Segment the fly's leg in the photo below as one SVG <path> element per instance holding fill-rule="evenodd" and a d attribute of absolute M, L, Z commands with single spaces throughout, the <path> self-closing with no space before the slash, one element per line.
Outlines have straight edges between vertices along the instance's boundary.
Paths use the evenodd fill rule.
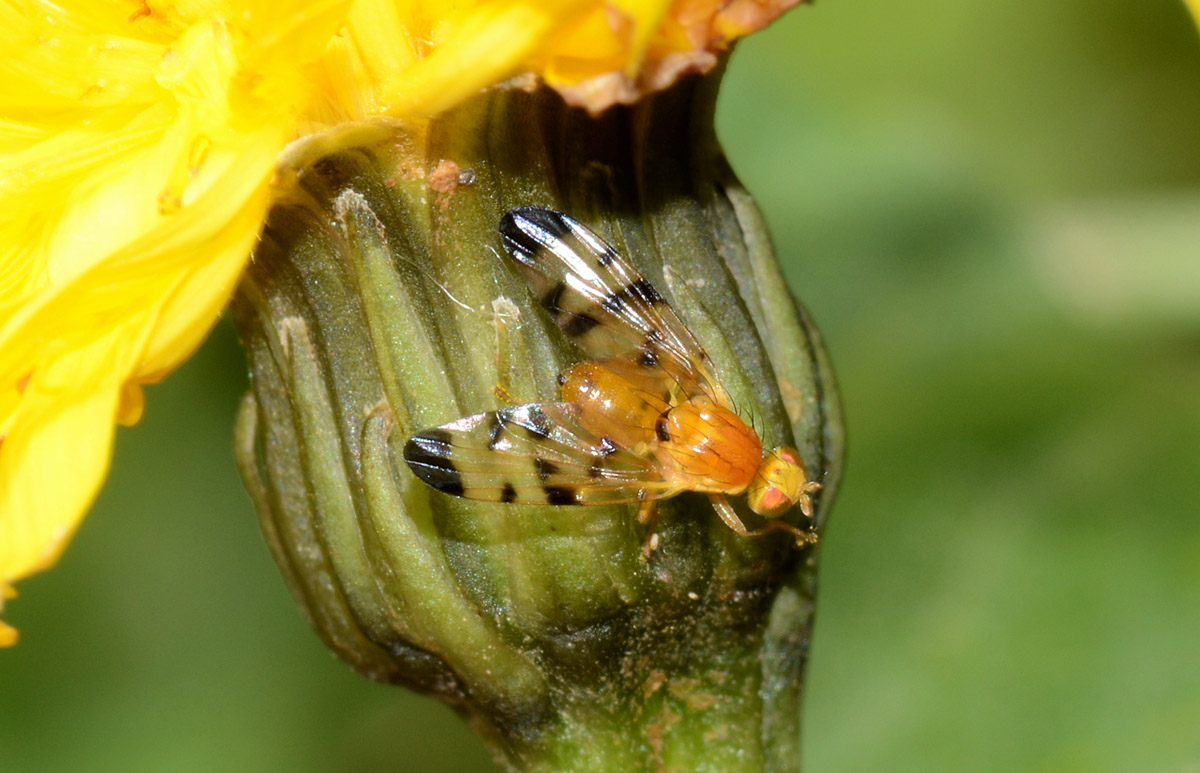
<path fill-rule="evenodd" d="M 710 499 L 716 511 L 726 525 L 742 537 L 756 537 L 780 531 L 785 531 L 791 534 L 795 538 L 797 546 L 802 547 L 808 544 L 813 544 L 817 542 L 817 535 L 811 531 L 803 530 L 781 519 L 769 519 L 762 528 L 752 531 L 747 529 L 725 496 L 721 495 L 710 495 Z"/>
<path fill-rule="evenodd" d="M 504 384 L 497 382 L 494 386 L 493 391 L 496 398 L 501 402 L 511 406 L 519 405 L 522 403 L 515 398 Z"/>
<path fill-rule="evenodd" d="M 730 528 L 742 537 L 748 537 L 753 535 L 748 531 L 743 523 L 737 515 L 732 506 L 723 495 L 710 495 L 710 500 L 717 513 L 726 524 Z"/>
<path fill-rule="evenodd" d="M 819 540 L 815 532 L 803 529 L 777 518 L 767 521 L 763 527 L 747 534 L 750 537 L 760 536 L 779 531 L 786 531 L 794 537 L 797 547 L 803 547 L 807 545 L 814 544 Z"/>
<path fill-rule="evenodd" d="M 647 560 L 657 547 L 659 543 L 659 536 L 655 528 L 655 521 L 657 513 L 657 500 L 644 500 L 639 506 L 637 517 L 638 523 L 649 526 L 647 536 L 643 544 L 641 555 L 642 560 Z"/>
<path fill-rule="evenodd" d="M 494 394 L 499 401 L 510 406 L 523 402 L 514 397 L 512 389 L 513 358 L 509 336 L 510 320 L 516 320 L 519 312 L 511 300 L 502 297 L 493 301 L 493 320 L 496 336 L 496 365 L 497 381 L 493 389 Z"/>

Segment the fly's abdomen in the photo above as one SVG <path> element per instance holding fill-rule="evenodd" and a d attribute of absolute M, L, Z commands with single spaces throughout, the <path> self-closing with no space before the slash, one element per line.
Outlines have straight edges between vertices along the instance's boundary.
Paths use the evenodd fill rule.
<path fill-rule="evenodd" d="M 656 440 L 656 424 L 659 418 L 669 410 L 669 390 L 664 386 L 662 378 L 641 377 L 618 362 L 585 362 L 572 367 L 560 376 L 560 398 L 564 401 L 588 406 L 591 410 L 584 412 L 584 421 L 594 433 L 609 437 L 620 446 L 632 449 L 654 444 Z"/>

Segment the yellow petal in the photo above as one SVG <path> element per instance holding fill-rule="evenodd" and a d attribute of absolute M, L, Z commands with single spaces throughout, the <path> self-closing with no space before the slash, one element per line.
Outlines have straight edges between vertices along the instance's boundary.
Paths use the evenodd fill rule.
<path fill-rule="evenodd" d="M 422 58 L 381 84 L 385 110 L 404 116 L 429 116 L 449 108 L 481 90 L 485 86 L 516 74 L 520 63 L 529 58 L 564 18 L 575 16 L 572 0 L 546 0 L 542 2 L 486 3 L 446 25 L 438 45 Z"/>
<path fill-rule="evenodd" d="M 19 638 L 18 631 L 0 620 L 0 647 L 5 647 L 15 645 Z M 10 598 L 14 598 L 16 594 L 15 590 L 5 584 L 0 584 L 0 613 L 3 609 L 4 601 Z"/>
<path fill-rule="evenodd" d="M 98 383 L 90 379 L 103 378 L 104 361 L 112 342 L 102 342 L 58 363 L 30 380 L 17 419 L 8 429 L 0 456 L 0 545 L 0 578 L 17 578 L 50 565 L 74 531 L 96 491 L 108 463 L 119 385 L 117 378 L 111 376 Z"/>
<path fill-rule="evenodd" d="M 12 217 L 0 225 L 0 505 L 0 584 L 47 566 L 57 556 L 97 491 L 110 455 L 114 421 L 135 422 L 143 411 L 139 385 L 160 379 L 194 349 L 220 313 L 262 224 L 275 160 L 293 132 L 283 89 L 259 81 L 238 99 L 250 106 L 239 117 L 230 116 L 231 92 L 238 87 L 235 34 L 211 20 L 173 30 L 174 38 L 159 46 L 101 32 L 85 42 L 113 52 L 96 70 L 123 73 L 125 80 L 97 92 L 85 69 L 43 58 L 44 48 L 87 44 L 76 38 L 78 16 L 41 30 L 28 19 L 21 43 L 39 68 L 17 68 L 25 79 L 0 98 L 12 119 L 0 126 L 7 155 L 0 159 L 0 203 Z M 40 111 L 74 113 L 72 121 L 31 121 Z M 130 101 L 109 103 L 113 91 L 121 91 Z M 54 100 L 73 91 L 82 101 Z"/>

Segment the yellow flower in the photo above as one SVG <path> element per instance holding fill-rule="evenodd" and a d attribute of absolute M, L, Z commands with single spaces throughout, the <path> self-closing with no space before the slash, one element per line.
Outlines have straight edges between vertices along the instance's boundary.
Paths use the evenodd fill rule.
<path fill-rule="evenodd" d="M 107 469 L 114 423 L 135 424 L 142 412 L 141 385 L 158 381 L 195 349 L 220 313 L 257 238 L 279 170 L 385 119 L 419 122 L 501 81 L 523 86 L 542 78 L 572 102 L 596 112 L 668 85 L 681 73 L 708 70 L 733 39 L 767 23 L 797 0 L 651 0 L 404 3 L 393 0 L 198 0 L 172 4 L 151 0 L 9 0 L 0 4 L 4 84 L 0 99 L 0 202 L 4 211 L 0 265 L 0 601 L 12 595 L 11 582 L 52 564 L 79 523 Z M 0 644 L 15 642 L 16 632 L 0 622 Z"/>
<path fill-rule="evenodd" d="M 1200 24 L 1200 0 L 1185 0 L 1186 3 L 1192 14 L 1195 18 L 1198 24 Z"/>

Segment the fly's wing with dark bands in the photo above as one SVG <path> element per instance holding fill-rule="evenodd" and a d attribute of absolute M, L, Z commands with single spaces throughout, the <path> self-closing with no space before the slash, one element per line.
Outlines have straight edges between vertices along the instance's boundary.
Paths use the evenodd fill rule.
<path fill-rule="evenodd" d="M 583 406 L 575 403 L 551 402 L 527 404 L 469 416 L 413 436 L 404 447 L 404 458 L 420 480 L 445 493 L 477 500 L 529 504 L 615 504 L 662 498 L 673 493 L 651 460 L 618 446 L 588 429 L 582 421 Z"/>
<path fill-rule="evenodd" d="M 569 216 L 546 208 L 526 207 L 509 211 L 501 220 L 500 231 L 505 248 L 520 265 L 526 281 L 563 332 L 594 360 L 620 358 L 667 371 L 688 394 L 704 393 L 723 402 L 724 392 L 712 374 L 712 364 L 703 348 L 656 289 L 599 236 Z"/>

